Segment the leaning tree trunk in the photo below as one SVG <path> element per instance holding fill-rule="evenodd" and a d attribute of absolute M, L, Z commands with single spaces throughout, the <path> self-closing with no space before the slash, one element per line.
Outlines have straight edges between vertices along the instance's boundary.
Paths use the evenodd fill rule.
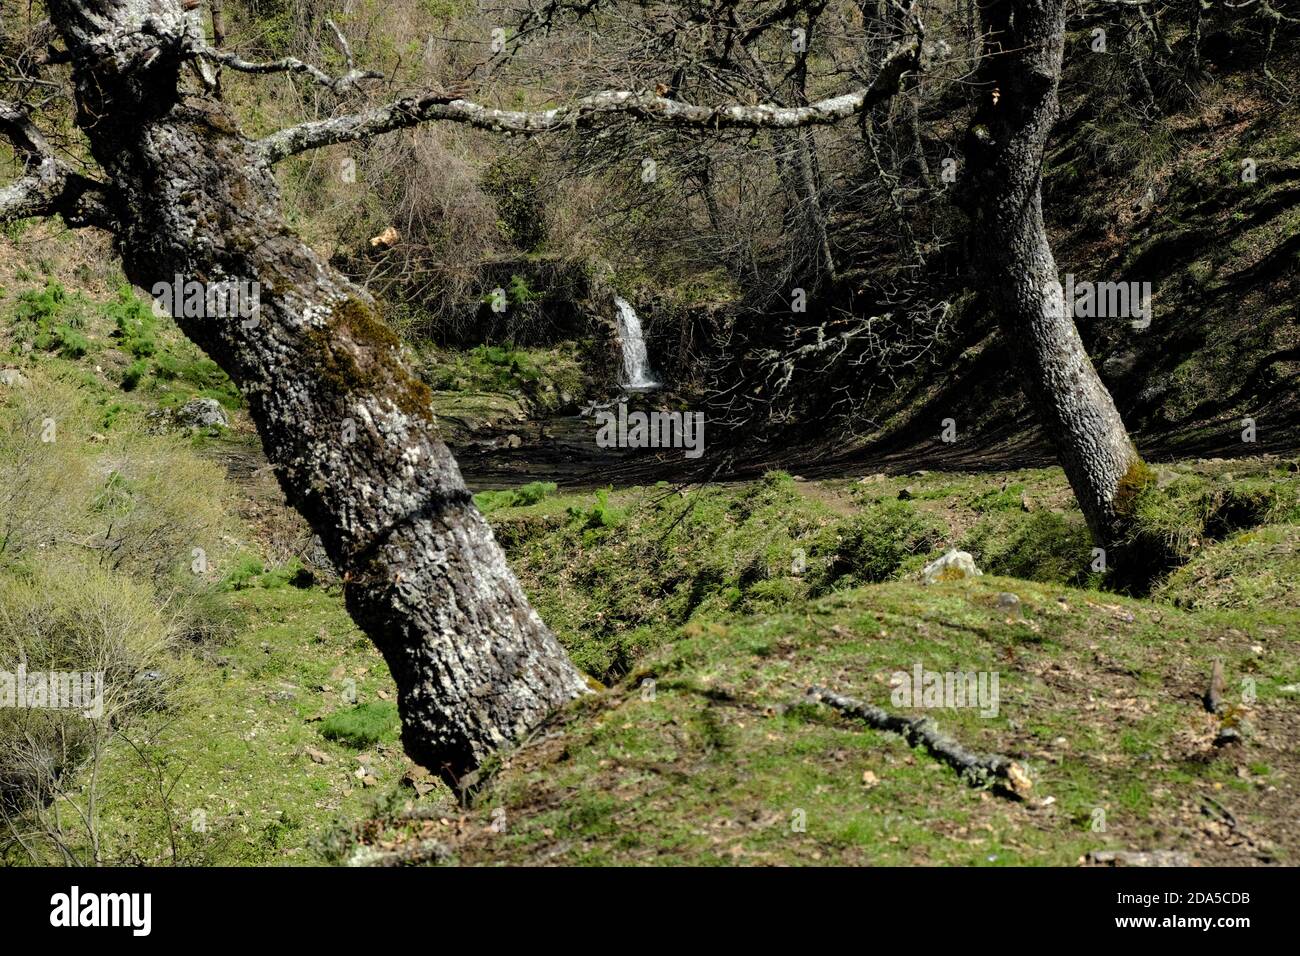
<path fill-rule="evenodd" d="M 430 394 L 403 360 L 399 341 L 381 321 L 369 296 L 337 272 L 283 224 L 274 175 L 213 96 L 180 89 L 187 24 L 180 0 L 49 0 L 50 13 L 72 56 L 80 125 L 115 197 L 116 240 L 128 278 L 147 289 L 159 282 L 253 280 L 261 284 L 261 312 L 255 325 L 238 319 L 176 317 L 183 331 L 219 363 L 242 389 L 287 499 L 306 517 L 345 577 L 347 609 L 384 654 L 398 687 L 405 748 L 413 759 L 453 780 L 479 764 L 495 747 L 517 740 L 557 706 L 584 693 L 585 682 L 526 599 L 483 517 L 476 510 L 431 411 Z"/>
<path fill-rule="evenodd" d="M 1064 44 L 1065 0 L 983 0 L 979 8 L 986 41 L 980 72 L 983 94 L 964 146 L 969 171 L 963 188 L 965 204 L 972 214 L 972 258 L 978 277 L 990 293 L 1006 338 L 1017 356 L 1024 387 L 1051 438 L 1092 534 L 1102 547 L 1113 547 L 1125 538 L 1125 503 L 1147 475 L 1111 397 L 1095 371 L 1065 303 L 1042 215 L 1041 179 L 1045 142 L 1058 113 L 1057 94 Z"/>

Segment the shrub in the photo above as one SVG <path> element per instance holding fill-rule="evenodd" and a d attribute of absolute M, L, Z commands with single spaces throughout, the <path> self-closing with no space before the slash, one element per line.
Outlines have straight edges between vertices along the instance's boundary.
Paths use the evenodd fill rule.
<path fill-rule="evenodd" d="M 94 493 L 89 511 L 93 532 L 91 540 L 110 567 L 157 581 L 179 572 L 189 575 L 196 549 L 201 549 L 210 561 L 215 561 L 229 523 L 225 508 L 225 477 L 219 465 L 196 456 L 177 436 L 148 436 L 125 431 L 110 435 L 111 443 L 104 447 L 102 470 L 107 472 Z"/>
<path fill-rule="evenodd" d="M 137 388 L 148 372 L 149 367 L 148 362 L 143 359 L 137 359 L 130 364 L 124 373 L 121 386 L 124 391 L 131 391 Z"/>
<path fill-rule="evenodd" d="M 30 341 L 34 349 L 57 352 L 63 357 L 73 359 L 82 357 L 90 351 L 91 343 L 81 330 L 85 324 L 85 310 L 88 304 L 80 293 L 69 294 L 59 282 L 51 278 L 43 289 L 26 291 L 20 294 L 14 309 L 12 325 L 18 339 Z"/>
<path fill-rule="evenodd" d="M 980 567 L 988 573 L 1048 583 L 1084 585 L 1091 576 L 1092 540 L 1082 516 L 1076 512 L 1064 515 L 1056 512 L 1041 511 L 1028 514 L 1003 512 L 991 515 L 977 523 L 959 545 L 971 553 Z"/>
<path fill-rule="evenodd" d="M 220 590 L 240 590 L 256 586 L 256 579 L 265 573 L 265 568 L 261 559 L 254 555 L 242 554 L 236 557 L 230 570 L 223 576 L 220 586 Z"/>
<path fill-rule="evenodd" d="M 29 574 L 0 576 L 0 668 L 13 674 L 21 663 L 29 674 L 52 671 L 102 674 L 103 720 L 87 720 L 79 710 L 0 707 L 0 801 L 17 809 L 39 807 L 55 794 L 89 754 L 134 715 L 158 706 L 168 682 L 164 672 L 166 653 L 172 637 L 170 621 L 161 614 L 152 589 L 88 562 L 67 561 L 44 564 Z"/>
<path fill-rule="evenodd" d="M 86 450 L 88 407 L 75 389 L 34 373 L 23 388 L 7 390 L 0 397 L 0 563 L 19 561 L 29 554 L 42 553 L 57 542 L 83 537 L 88 531 L 86 511 L 94 480 Z M 55 441 L 43 441 L 50 427 Z"/>
<path fill-rule="evenodd" d="M 91 343 L 83 333 L 68 325 L 61 325 L 52 330 L 49 348 L 58 352 L 61 357 L 71 359 L 83 358 L 91 349 Z"/>
<path fill-rule="evenodd" d="M 936 517 L 917 511 L 904 502 L 896 501 L 883 503 L 866 509 L 863 514 L 831 529 L 814 545 L 813 554 L 826 557 L 826 565 L 814 571 L 811 582 L 813 594 L 840 587 L 851 587 L 861 583 L 886 581 L 923 562 L 926 555 L 942 543 L 947 534 L 947 527 Z"/>
<path fill-rule="evenodd" d="M 139 299 L 128 285 L 118 289 L 117 298 L 103 307 L 104 313 L 113 320 L 115 326 L 114 337 L 125 351 L 137 359 L 153 356 L 158 349 L 157 334 L 157 322 L 150 306 Z"/>
<path fill-rule="evenodd" d="M 611 507 L 608 500 L 611 489 L 599 489 L 596 494 L 596 501 L 588 507 L 577 505 L 568 507 L 569 517 L 579 523 L 582 528 L 595 530 L 613 528 L 620 524 L 625 516 L 624 510 Z"/>

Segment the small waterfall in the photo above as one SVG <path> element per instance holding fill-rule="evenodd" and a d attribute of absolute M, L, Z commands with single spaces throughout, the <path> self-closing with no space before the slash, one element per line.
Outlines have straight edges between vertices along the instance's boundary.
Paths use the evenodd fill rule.
<path fill-rule="evenodd" d="M 615 297 L 614 301 L 618 314 L 618 328 L 623 357 L 623 386 L 633 389 L 650 389 L 658 387 L 661 383 L 654 377 L 649 365 L 648 355 L 639 318 L 631 305 L 620 297 Z"/>

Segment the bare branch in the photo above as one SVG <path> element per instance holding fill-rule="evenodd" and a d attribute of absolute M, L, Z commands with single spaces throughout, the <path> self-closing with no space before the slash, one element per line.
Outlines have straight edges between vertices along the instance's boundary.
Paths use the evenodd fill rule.
<path fill-rule="evenodd" d="M 1032 789 L 1032 780 L 1022 766 L 1007 756 L 974 752 L 942 733 L 928 716 L 907 718 L 859 700 L 839 694 L 824 687 L 815 686 L 808 689 L 807 696 L 810 701 L 825 704 L 845 715 L 861 719 L 874 729 L 898 733 L 911 746 L 922 746 L 938 759 L 957 769 L 963 777 L 976 784 L 989 785 L 1008 796 L 1025 800 Z"/>
<path fill-rule="evenodd" d="M 332 19 L 326 17 L 325 24 L 332 32 L 348 67 L 349 71 L 355 72 L 355 60 L 349 42 L 343 32 Z"/>
<path fill-rule="evenodd" d="M 223 65 L 240 72 L 263 74 L 282 72 L 300 73 L 307 76 L 315 82 L 337 93 L 345 92 L 363 81 L 384 78 L 382 73 L 357 68 L 350 44 L 343 32 L 332 19 L 327 18 L 324 23 L 331 30 L 345 60 L 348 70 L 344 75 L 334 77 L 314 65 L 290 56 L 273 61 L 259 62 L 245 60 L 237 54 L 220 50 L 204 44 L 193 46 L 195 56 Z"/>
<path fill-rule="evenodd" d="M 917 67 L 919 48 L 915 42 L 898 46 L 887 56 L 870 86 L 802 106 L 782 107 L 771 104 L 746 105 L 736 104 L 713 107 L 697 106 L 643 91 L 605 91 L 588 96 L 571 105 L 542 111 L 520 111 L 489 108 L 442 91 L 414 94 L 385 105 L 349 115 L 302 124 L 272 133 L 255 144 L 268 164 L 305 151 L 337 143 L 355 141 L 432 121 L 458 122 L 489 131 L 532 135 L 588 126 L 605 117 L 623 114 L 655 124 L 702 129 L 785 129 L 831 124 L 865 111 L 897 94 L 903 74 Z"/>
<path fill-rule="evenodd" d="M 102 185 L 71 170 L 60 162 L 21 106 L 10 101 L 0 101 L 0 134 L 8 139 L 27 168 L 24 176 L 0 189 L 0 222 L 59 213 L 71 226 L 106 225 L 111 219 L 108 194 Z"/>

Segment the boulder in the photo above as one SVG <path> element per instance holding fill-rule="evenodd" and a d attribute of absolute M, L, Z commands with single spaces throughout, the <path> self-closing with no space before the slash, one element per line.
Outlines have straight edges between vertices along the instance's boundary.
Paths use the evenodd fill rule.
<path fill-rule="evenodd" d="M 1002 592 L 997 595 L 996 605 L 999 612 L 1009 617 L 1020 617 L 1022 612 L 1022 607 L 1020 598 L 1016 594 L 1009 592 Z"/>
<path fill-rule="evenodd" d="M 190 401 L 177 410 L 176 419 L 182 425 L 194 427 L 208 427 L 216 425 L 225 427 L 229 425 L 229 420 L 219 402 L 214 399 L 206 398 L 198 398 Z"/>
<path fill-rule="evenodd" d="M 944 581 L 961 580 L 977 576 L 982 576 L 982 572 L 977 568 L 972 556 L 967 552 L 953 549 L 924 568 L 922 573 L 923 581 L 928 584 Z"/>

